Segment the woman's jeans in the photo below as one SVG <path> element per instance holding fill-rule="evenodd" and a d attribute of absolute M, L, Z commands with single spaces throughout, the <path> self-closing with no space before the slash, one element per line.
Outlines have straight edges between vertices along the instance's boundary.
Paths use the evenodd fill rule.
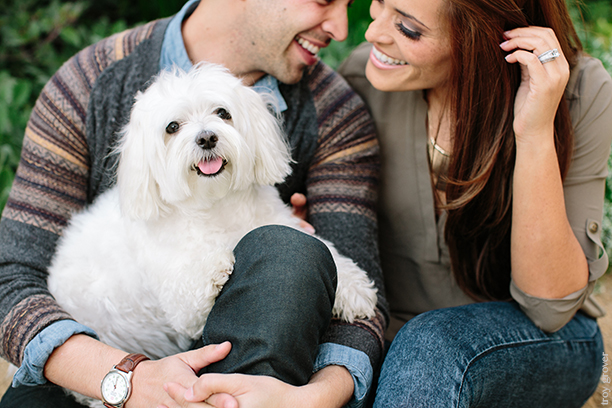
<path fill-rule="evenodd" d="M 603 348 L 602 338 L 596 321 L 579 312 L 564 328 L 552 334 L 543 333 L 530 321 L 514 302 L 490 302 L 437 310 L 421 314 L 405 324 L 393 341 L 383 364 L 376 393 L 374 408 L 408 407 L 413 408 L 474 408 L 531 407 L 544 408 L 581 407 L 596 389 L 602 368 Z"/>
<path fill-rule="evenodd" d="M 218 343 L 228 340 L 232 342 L 232 350 L 225 359 L 208 367 L 208 371 L 220 373 L 238 373 L 269 375 L 291 384 L 300 385 L 305 384 L 311 375 L 319 341 L 329 324 L 335 296 L 336 282 L 336 269 L 329 250 L 322 242 L 308 235 L 287 227 L 277 226 L 267 226 L 252 231 L 243 238 L 234 250 L 236 261 L 234 271 L 216 301 L 207 321 L 203 334 L 203 344 Z M 82 407 L 58 387 L 49 383 L 44 386 L 9 388 L 0 403 L 1 408 L 15 407 L 32 408 L 71 408 Z"/>

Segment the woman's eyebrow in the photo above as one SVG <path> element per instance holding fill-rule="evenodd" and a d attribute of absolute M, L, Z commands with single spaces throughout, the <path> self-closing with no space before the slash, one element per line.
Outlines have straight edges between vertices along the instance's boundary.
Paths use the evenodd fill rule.
<path fill-rule="evenodd" d="M 429 30 L 431 30 L 429 27 L 412 15 L 396 8 L 395 7 L 395 11 L 401 15 L 409 19 L 414 21 L 424 27 Z"/>

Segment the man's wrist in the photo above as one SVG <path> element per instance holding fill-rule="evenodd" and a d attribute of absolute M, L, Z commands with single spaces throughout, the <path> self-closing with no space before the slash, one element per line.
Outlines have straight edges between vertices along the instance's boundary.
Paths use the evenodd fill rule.
<path fill-rule="evenodd" d="M 342 366 L 330 365 L 314 373 L 307 385 L 303 387 L 305 398 L 309 398 L 307 406 L 312 407 L 314 406 L 324 408 L 339 408 L 344 406 L 350 401 L 353 396 L 354 390 L 354 382 L 349 370 Z"/>
<path fill-rule="evenodd" d="M 332 343 L 324 343 L 319 346 L 319 351 L 314 366 L 314 371 L 316 372 L 328 366 L 340 366 L 346 369 L 352 377 L 353 383 L 353 397 L 348 405 L 349 408 L 361 408 L 364 404 L 371 387 L 373 376 L 373 372 L 369 357 L 362 351 L 343 345 Z"/>

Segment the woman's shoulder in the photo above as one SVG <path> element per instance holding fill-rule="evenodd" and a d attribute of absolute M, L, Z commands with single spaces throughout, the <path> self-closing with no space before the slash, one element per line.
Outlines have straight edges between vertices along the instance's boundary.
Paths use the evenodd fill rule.
<path fill-rule="evenodd" d="M 589 100 L 594 98 L 602 91 L 610 91 L 612 86 L 612 79 L 610 75 L 606 70 L 600 60 L 585 54 L 583 54 L 578 57 L 576 65 L 572 68 L 565 95 L 570 102 L 574 100 L 585 99 Z"/>
<path fill-rule="evenodd" d="M 570 114 L 574 130 L 574 159 L 568 177 L 575 175 L 606 173 L 608 155 L 612 138 L 612 79 L 599 59 L 584 55 L 579 57 L 577 63 L 572 69 L 565 95 L 569 105 Z M 598 166 L 595 171 L 594 166 Z"/>
<path fill-rule="evenodd" d="M 365 67 L 370 54 L 371 45 L 367 42 L 363 42 L 354 49 L 350 54 L 342 63 L 338 69 L 338 71 L 343 77 L 348 78 L 354 77 L 357 78 L 365 78 Z"/>

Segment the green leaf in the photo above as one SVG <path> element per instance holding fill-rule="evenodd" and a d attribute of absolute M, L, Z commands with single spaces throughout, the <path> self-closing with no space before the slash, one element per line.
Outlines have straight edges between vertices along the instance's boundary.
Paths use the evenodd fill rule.
<path fill-rule="evenodd" d="M 17 108 L 21 108 L 25 106 L 28 102 L 32 93 L 32 86 L 30 82 L 25 80 L 18 80 L 15 84 L 13 91 L 13 107 Z"/>
<path fill-rule="evenodd" d="M 80 47 L 82 44 L 82 40 L 77 30 L 72 27 L 65 27 L 61 30 L 60 34 L 60 38 L 69 44 L 75 47 Z"/>

